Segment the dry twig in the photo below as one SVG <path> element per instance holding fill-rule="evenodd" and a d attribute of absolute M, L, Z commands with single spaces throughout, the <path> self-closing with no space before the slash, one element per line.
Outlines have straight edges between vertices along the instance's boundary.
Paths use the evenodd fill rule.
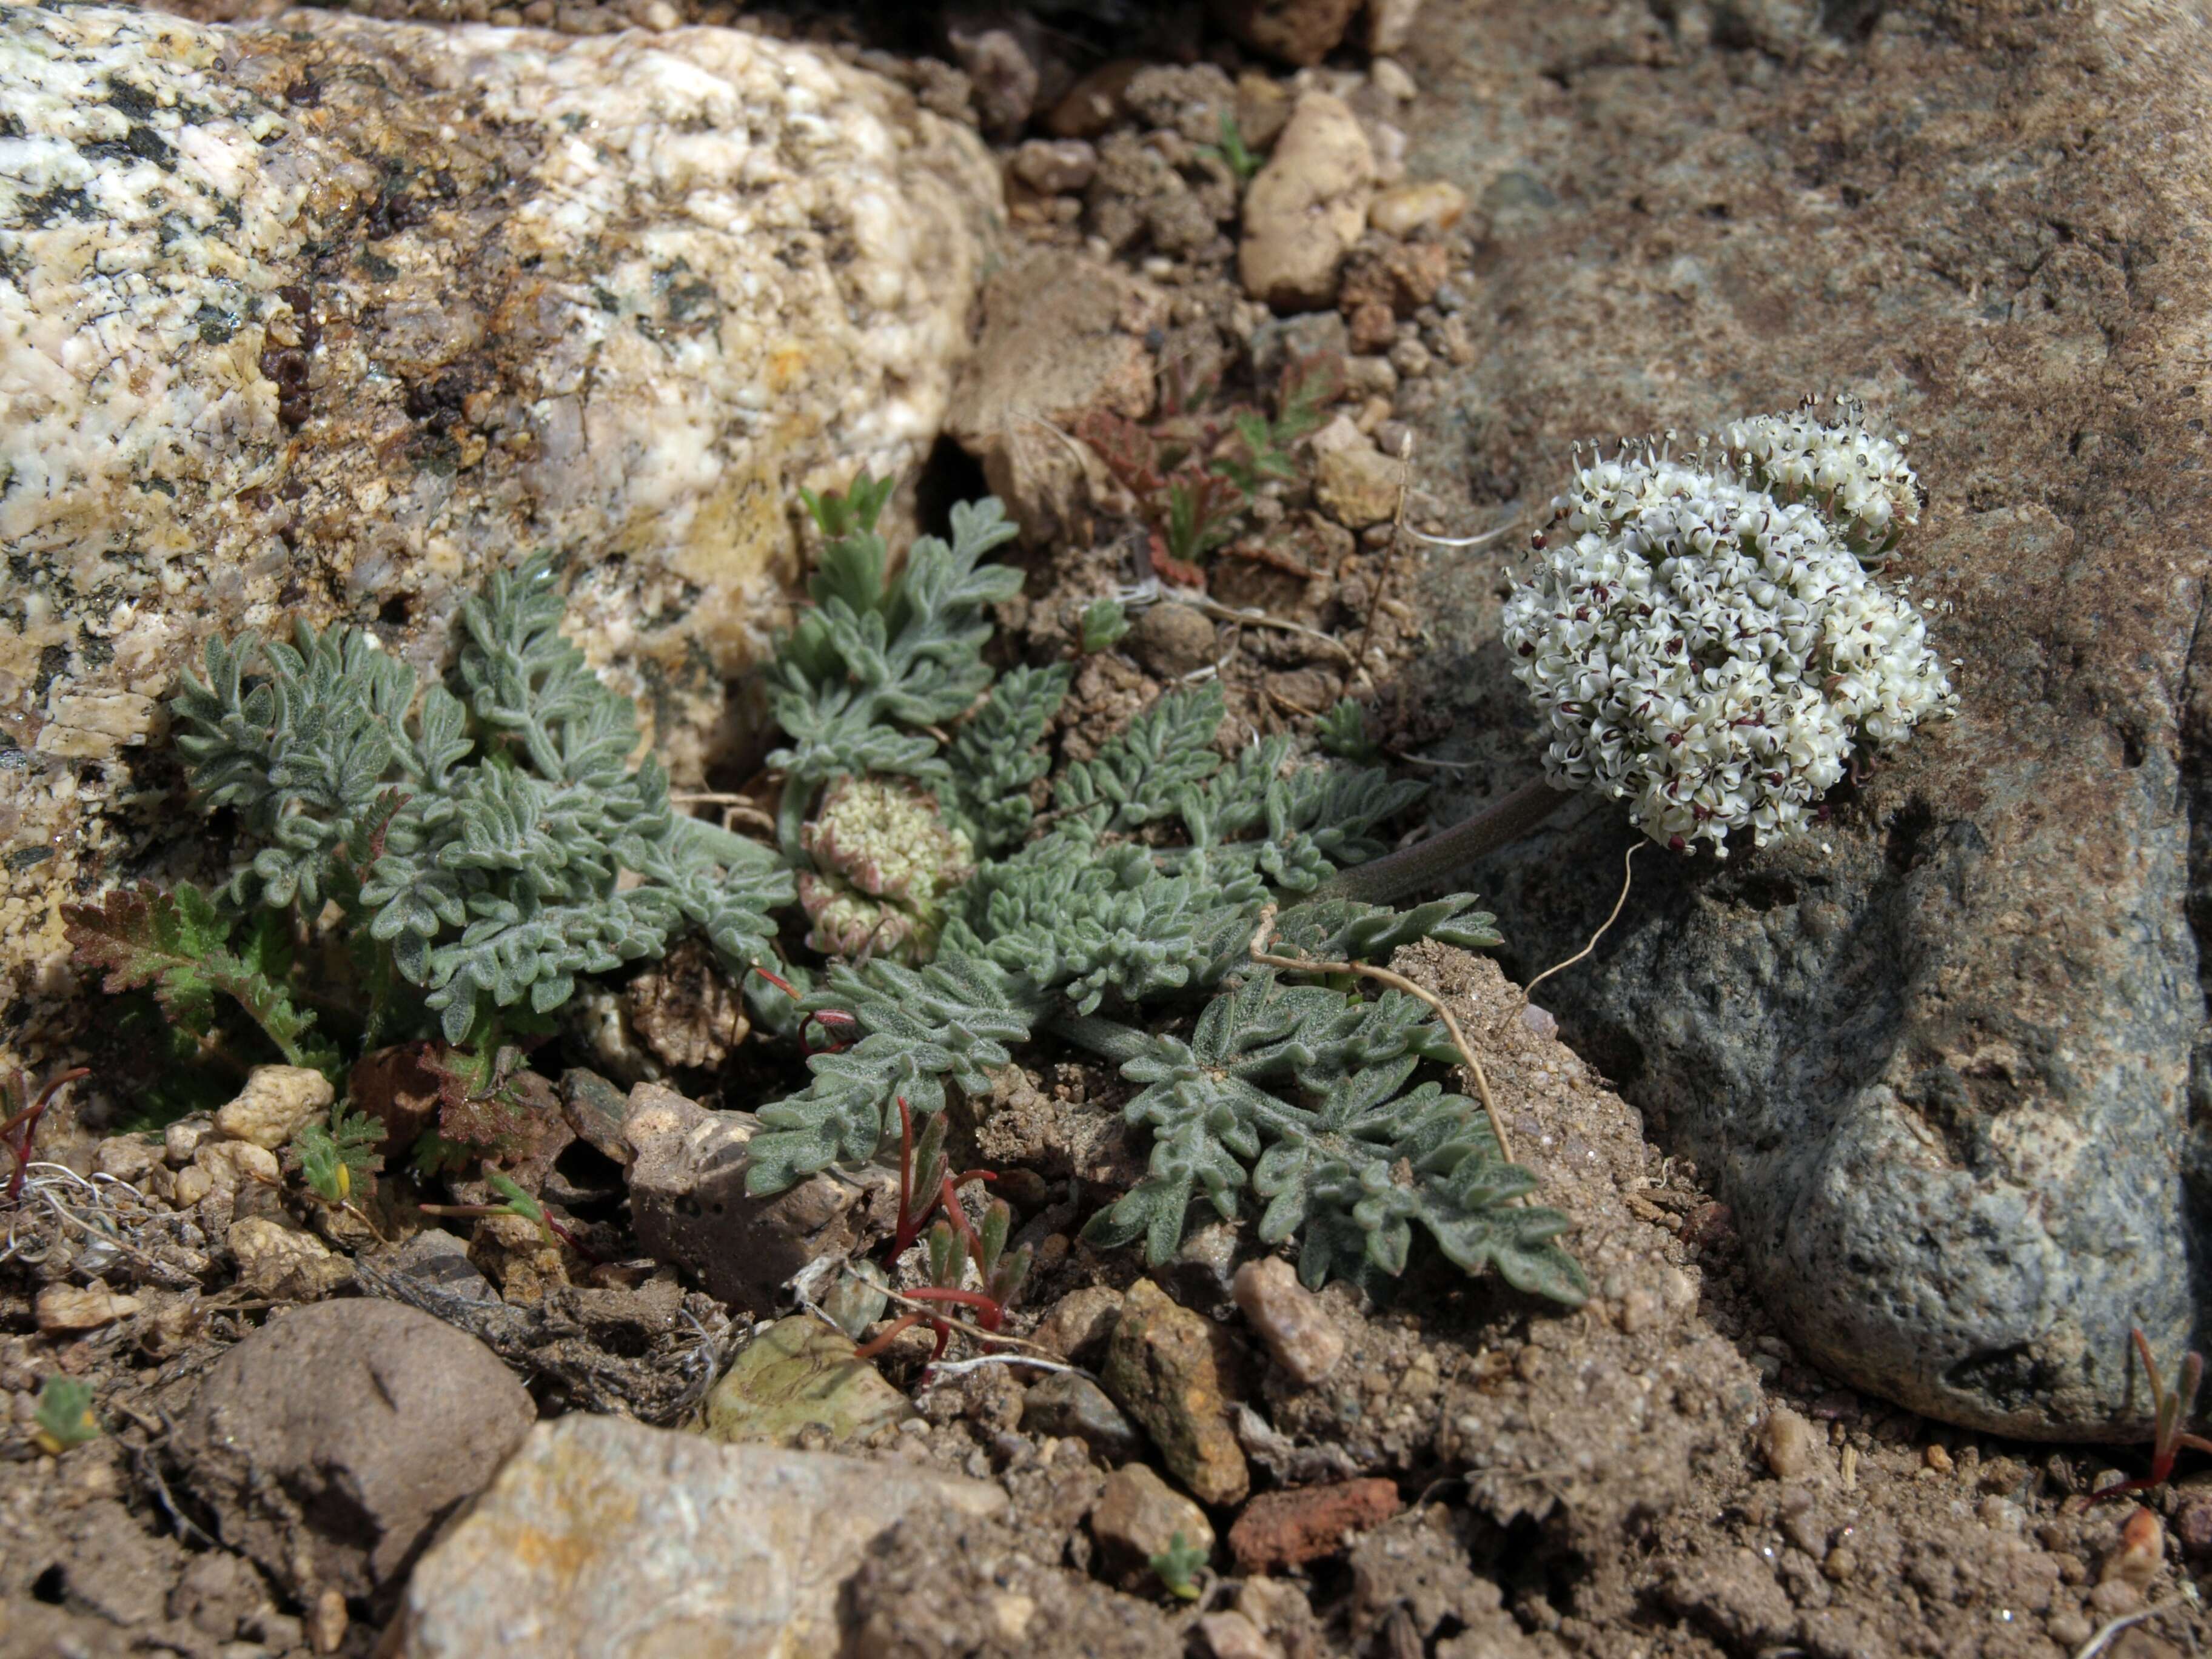
<path fill-rule="evenodd" d="M 1346 974 L 1364 977 L 1399 990 L 1422 1001 L 1438 1015 L 1475 1083 L 1486 1113 L 1498 1142 L 1501 1160 L 1510 1163 L 1512 1157 L 1510 1140 L 1481 1062 L 1448 1006 L 1437 995 L 1395 970 L 1350 961 L 1322 962 L 1270 954 L 1264 949 L 1274 930 L 1277 907 L 1271 903 L 1264 908 L 1249 948 L 1250 959 L 1256 963 L 1301 973 Z"/>

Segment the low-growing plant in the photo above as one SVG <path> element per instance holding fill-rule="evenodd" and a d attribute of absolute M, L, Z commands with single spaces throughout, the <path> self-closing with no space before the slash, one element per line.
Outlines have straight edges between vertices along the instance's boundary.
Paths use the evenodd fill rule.
<path fill-rule="evenodd" d="M 2179 1450 L 2185 1448 L 2212 1454 L 2212 1442 L 2184 1429 L 2194 1413 L 2204 1370 L 2203 1357 L 2192 1350 L 2185 1355 L 2176 1388 L 2166 1389 L 2147 1337 L 2139 1327 L 2131 1330 L 2131 1339 L 2143 1377 L 2153 1399 L 2154 1433 L 2150 1468 L 2145 1475 L 2120 1480 L 2089 1493 L 2091 1504 L 2162 1486 L 2171 1480 Z"/>
<path fill-rule="evenodd" d="M 1419 1232 L 1461 1266 L 1571 1304 L 1588 1288 L 1558 1240 L 1567 1218 L 1522 1202 L 1534 1178 L 1510 1163 L 1485 1109 L 1448 1086 L 1461 1053 L 1432 1009 L 1400 988 L 1359 993 L 1351 974 L 1304 984 L 1300 964 L 1359 963 L 1425 937 L 1477 949 L 1498 943 L 1490 916 L 1458 893 L 1401 912 L 1345 897 L 1298 902 L 1389 850 L 1387 826 L 1424 792 L 1375 768 L 1302 763 L 1287 735 L 1224 748 L 1218 684 L 1174 690 L 1050 784 L 1045 741 L 1071 681 L 1068 664 L 993 668 L 989 608 L 1019 591 L 1019 573 L 985 562 L 1013 532 L 995 501 L 954 507 L 949 538 L 919 537 L 896 565 L 877 526 L 890 487 L 864 476 L 850 491 L 807 498 L 826 540 L 803 609 L 769 672 L 781 786 L 770 846 L 679 814 L 656 763 L 629 763 L 639 738 L 630 704 L 602 686 L 558 629 L 562 605 L 546 565 L 497 574 L 461 609 L 463 642 L 452 675 L 428 684 L 356 629 L 298 629 L 290 646 L 216 642 L 176 702 L 179 740 L 204 803 L 234 811 L 251 853 L 217 896 L 127 894 L 74 919 L 81 950 L 119 987 L 147 987 L 187 1023 L 228 997 L 264 1035 L 369 1091 L 299 1146 L 301 1171 L 325 1202 L 368 1176 L 362 1111 L 383 1120 L 367 1069 L 310 1042 L 373 1049 L 375 1066 L 420 1068 L 438 1115 L 413 1151 L 418 1172 L 459 1170 L 473 1152 L 523 1153 L 552 1092 L 524 1057 L 586 978 L 657 957 L 684 932 L 707 939 L 775 1036 L 795 1044 L 810 1080 L 761 1108 L 746 1182 L 763 1195 L 835 1164 L 877 1159 L 896 1137 L 909 1165 L 901 1243 L 925 1224 L 933 1301 L 995 1324 L 1026 1268 L 1003 1204 L 969 1218 L 942 1170 L 943 1111 L 953 1091 L 981 1100 L 1018 1048 L 1066 1044 L 1109 1061 L 1138 1086 L 1125 1111 L 1152 1139 L 1147 1177 L 1091 1221 L 1090 1237 L 1165 1261 L 1200 1202 L 1224 1217 L 1254 1210 L 1261 1240 L 1299 1239 L 1304 1278 L 1400 1273 Z M 1315 394 L 1293 391 L 1285 419 L 1241 430 L 1242 459 L 1208 456 L 1197 473 L 1234 492 L 1285 465 L 1285 431 L 1315 418 Z M 508 1174 L 484 1170 L 501 1203 L 425 1207 L 458 1216 L 515 1214 L 574 1244 Z M 775 914 L 804 902 L 819 969 L 782 956 Z M 1283 905 L 1275 956 L 1261 960 L 1255 928 Z M 309 960 L 339 976 L 307 985 Z"/>
<path fill-rule="evenodd" d="M 1207 1565 L 1207 1553 L 1188 1540 L 1185 1534 L 1179 1530 L 1172 1534 L 1166 1547 L 1148 1558 L 1148 1565 L 1164 1588 L 1179 1599 L 1196 1601 L 1202 1593 L 1199 1579 Z"/>
<path fill-rule="evenodd" d="M 1197 1200 L 1231 1217 L 1255 1194 L 1262 1240 L 1303 1236 L 1300 1272 L 1313 1285 L 1333 1274 L 1402 1272 L 1417 1226 L 1469 1271 L 1493 1265 L 1513 1285 L 1573 1303 L 1588 1293 L 1578 1268 L 1555 1242 L 1567 1218 L 1518 1202 L 1534 1179 L 1506 1161 L 1481 1108 L 1443 1086 L 1458 1051 L 1430 1008 L 1395 989 L 1370 999 L 1340 988 L 1287 983 L 1250 952 L 1262 912 L 1386 851 L 1379 829 L 1423 792 L 1379 770 L 1296 764 L 1287 736 L 1254 744 L 1225 758 L 1214 744 L 1224 704 L 1213 684 L 1164 695 L 1091 759 L 1066 768 L 1054 787 L 1050 824 L 1037 834 L 1030 785 L 1045 769 L 1035 749 L 1066 691 L 1066 671 L 1018 669 L 994 680 L 980 652 L 988 630 L 967 626 L 947 596 L 995 592 L 975 559 L 1007 533 L 994 501 L 955 512 L 952 543 L 924 541 L 895 578 L 865 514 L 825 553 L 817 592 L 828 616 L 796 631 L 778 659 L 779 708 L 798 711 L 782 814 L 799 856 L 817 779 L 860 770 L 877 754 L 940 792 L 949 817 L 975 827 L 978 859 L 948 895 L 933 959 L 835 961 L 799 1004 L 806 1018 L 834 1021 L 835 1046 L 811 1055 L 806 1088 L 758 1109 L 764 1127 L 750 1143 L 749 1189 L 764 1195 L 834 1164 L 872 1160 L 912 1114 L 933 1121 L 954 1089 L 980 1098 L 1023 1044 L 1062 1041 L 1109 1060 L 1142 1088 L 1125 1109 L 1153 1139 L 1149 1176 L 1090 1224 L 1094 1241 L 1142 1243 L 1155 1264 L 1173 1253 Z M 1316 961 L 1381 956 L 1422 937 L 1479 948 L 1498 943 L 1489 916 L 1458 894 L 1401 913 L 1345 899 L 1297 905 L 1279 924 L 1281 945 Z M 931 684 L 959 687 L 965 719 L 942 732 L 942 702 L 901 690 L 898 665 L 925 662 Z M 1188 1039 L 1158 1028 L 1195 1016 Z"/>
<path fill-rule="evenodd" d="M 1164 377 L 1161 411 L 1142 422 L 1103 409 L 1089 410 L 1078 424 L 1076 434 L 1097 453 L 1111 475 L 1132 496 L 1149 532 L 1152 561 L 1162 578 L 1186 586 L 1204 585 L 1204 562 L 1243 532 L 1251 504 L 1267 480 L 1291 480 L 1297 475 L 1291 447 L 1320 426 L 1341 379 L 1331 361 L 1297 362 L 1286 369 L 1277 389 L 1275 415 L 1249 404 L 1209 409 L 1211 385 L 1186 389 L 1176 368 Z"/>
<path fill-rule="evenodd" d="M 368 1044 L 417 1035 L 426 1011 L 447 1043 L 494 1048 L 505 1031 L 554 1013 L 573 996 L 579 977 L 661 954 L 677 933 L 696 929 L 736 972 L 769 954 L 767 911 L 793 896 L 788 872 L 760 845 L 673 810 L 659 763 L 628 764 L 640 738 L 631 703 L 603 685 L 558 629 L 564 604 L 545 563 L 497 574 L 460 609 L 463 642 L 451 681 L 427 684 L 361 629 L 297 627 L 292 644 L 210 641 L 204 681 L 189 676 L 173 705 L 193 786 L 209 808 L 232 808 L 255 849 L 222 895 L 234 909 L 287 912 L 305 924 L 335 902 L 357 969 L 356 1015 Z"/>
<path fill-rule="evenodd" d="M 1127 635 L 1131 628 L 1123 605 L 1109 598 L 1095 601 L 1083 611 L 1079 641 L 1081 651 L 1087 656 L 1110 648 Z"/>
<path fill-rule="evenodd" d="M 94 1407 L 94 1392 L 91 1384 L 81 1379 L 57 1374 L 48 1376 L 41 1386 L 33 1420 L 33 1438 L 40 1449 L 51 1455 L 58 1455 L 67 1449 L 98 1438 L 103 1431 Z"/>
<path fill-rule="evenodd" d="M 385 1136 L 382 1126 L 364 1114 L 350 1112 L 343 1100 L 334 1103 L 327 1125 L 309 1123 L 295 1136 L 290 1147 L 301 1176 L 311 1192 L 326 1204 L 339 1207 L 349 1204 L 356 1194 L 373 1191 L 376 1175 L 383 1170 L 384 1159 L 376 1149 Z"/>

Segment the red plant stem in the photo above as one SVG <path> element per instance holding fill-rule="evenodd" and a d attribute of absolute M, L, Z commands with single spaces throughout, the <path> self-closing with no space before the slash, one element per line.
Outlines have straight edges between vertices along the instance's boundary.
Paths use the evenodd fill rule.
<path fill-rule="evenodd" d="M 799 1000 L 799 994 L 792 985 L 786 980 L 772 971 L 756 963 L 752 967 L 752 971 L 759 975 L 793 1000 Z"/>
<path fill-rule="evenodd" d="M 954 1179 L 949 1171 L 943 1179 L 939 1200 L 953 1226 L 965 1239 L 971 1255 L 980 1265 L 983 1253 L 981 1240 L 958 1200 Z"/>
<path fill-rule="evenodd" d="M 604 1260 L 579 1240 L 577 1237 L 568 1228 L 547 1217 L 544 1223 L 547 1228 L 580 1257 L 594 1267 L 603 1265 Z"/>
<path fill-rule="evenodd" d="M 936 1340 L 928 1364 L 933 1365 L 942 1358 L 948 1347 L 952 1331 L 951 1322 L 927 1314 L 909 1313 L 901 1316 L 870 1342 L 856 1349 L 854 1357 L 857 1361 L 872 1359 L 885 1351 L 900 1334 L 916 1325 L 926 1322 L 933 1328 Z"/>
<path fill-rule="evenodd" d="M 1003 1304 L 986 1292 L 931 1286 L 902 1292 L 913 1299 L 951 1303 L 976 1308 L 979 1325 L 984 1331 L 996 1333 L 1001 1327 L 1004 1313 Z"/>
<path fill-rule="evenodd" d="M 854 1357 L 857 1360 L 870 1360 L 884 1352 L 897 1337 L 928 1316 L 920 1313 L 907 1313 L 894 1321 L 873 1339 L 856 1349 Z"/>
<path fill-rule="evenodd" d="M 64 1072 L 48 1081 L 32 1103 L 0 1125 L 0 1144 L 5 1145 L 14 1158 L 15 1167 L 5 1192 L 9 1202 L 16 1202 L 26 1177 L 37 1127 L 49 1104 L 60 1089 L 70 1082 L 90 1075 L 90 1067 L 78 1066 Z M 26 1095 L 30 1090 L 28 1073 L 20 1073 L 21 1089 Z"/>

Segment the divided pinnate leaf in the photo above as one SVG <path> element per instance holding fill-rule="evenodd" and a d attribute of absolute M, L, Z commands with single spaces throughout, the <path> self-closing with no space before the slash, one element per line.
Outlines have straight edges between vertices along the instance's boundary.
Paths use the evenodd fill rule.
<path fill-rule="evenodd" d="M 112 994 L 149 988 L 171 1021 L 198 1037 L 210 1035 L 218 1018 L 216 997 L 228 997 L 252 1019 L 289 1062 L 337 1075 L 337 1051 L 316 1034 L 314 1015 L 298 1007 L 289 986 L 292 950 L 283 917 L 267 914 L 243 923 L 244 939 L 234 948 L 233 937 L 241 926 L 191 883 L 181 883 L 170 893 L 134 887 L 112 891 L 97 905 L 67 905 L 64 911 L 77 965 L 103 971 L 103 988 Z"/>
<path fill-rule="evenodd" d="M 633 705 L 603 685 L 560 629 L 564 605 L 549 566 L 541 561 L 493 576 L 460 610 L 462 641 L 452 685 L 427 685 L 358 629 L 296 629 L 292 645 L 210 641 L 204 681 L 188 675 L 174 702 L 180 747 L 206 804 L 237 809 L 257 849 L 226 890 L 234 901 L 313 915 L 333 898 L 389 963 L 367 962 L 374 1038 L 394 1036 L 391 976 L 418 990 L 447 1042 L 460 1042 L 507 1018 L 550 1013 L 572 997 L 579 977 L 658 955 L 686 927 L 705 934 L 732 972 L 774 956 L 768 911 L 793 899 L 792 877 L 760 848 L 673 812 L 659 763 L 629 764 L 639 738 Z"/>
<path fill-rule="evenodd" d="M 1247 1184 L 1266 1202 L 1257 1236 L 1273 1243 L 1304 1231 L 1300 1276 L 1316 1287 L 1329 1277 L 1402 1273 L 1417 1222 L 1455 1262 L 1473 1272 L 1493 1265 L 1516 1287 L 1573 1303 L 1589 1295 L 1581 1271 L 1553 1241 L 1570 1224 L 1560 1212 L 1511 1204 L 1535 1185 L 1529 1171 L 1504 1161 L 1481 1108 L 1431 1081 L 1408 1085 L 1423 1062 L 1450 1062 L 1457 1053 L 1426 1005 L 1395 990 L 1363 1003 L 1324 988 L 1285 985 L 1271 969 L 1255 973 L 1209 1004 L 1188 1041 L 1158 1035 L 1121 1064 L 1122 1075 L 1146 1086 L 1124 1109 L 1129 1121 L 1153 1131 L 1148 1176 L 1094 1219 L 1085 1232 L 1096 1243 L 1117 1245 L 1143 1239 L 1150 1261 L 1164 1262 L 1180 1243 L 1189 1205 L 1202 1198 L 1224 1218 L 1237 1215 Z"/>

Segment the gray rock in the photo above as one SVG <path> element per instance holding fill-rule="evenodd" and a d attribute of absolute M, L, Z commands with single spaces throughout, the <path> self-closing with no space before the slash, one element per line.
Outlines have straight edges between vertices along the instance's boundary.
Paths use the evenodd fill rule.
<path fill-rule="evenodd" d="M 0 192 L 11 267 L 33 271 L 0 345 L 0 540 L 15 562 L 0 617 L 0 719 L 25 786 L 0 811 L 0 850 L 52 849 L 0 867 L 0 963 L 9 999 L 53 996 L 52 900 L 116 872 L 109 846 L 193 828 L 133 781 L 133 752 L 156 737 L 159 702 L 211 633 L 345 618 L 379 625 L 388 645 L 422 664 L 439 661 L 459 600 L 525 548 L 566 554 L 578 578 L 568 626 L 603 673 L 653 707 L 657 750 L 684 781 L 728 737 L 724 680 L 757 660 L 799 559 L 796 486 L 842 486 L 861 463 L 894 473 L 927 453 L 948 398 L 1002 191 L 975 135 L 918 108 L 906 91 L 808 47 L 720 27 L 568 40 L 529 31 L 405 25 L 319 10 L 231 29 L 127 9 L 0 11 L 0 97 L 26 158 Z"/>
<path fill-rule="evenodd" d="M 833 1445 L 860 1440 L 916 1416 L 915 1407 L 869 1363 L 857 1358 L 854 1340 L 808 1313 L 776 1321 L 752 1340 L 714 1386 L 705 1403 L 703 1432 L 722 1443 L 754 1442 L 789 1445 L 817 1437 L 813 1443 Z"/>
<path fill-rule="evenodd" d="M 2187 1176 L 2190 1103 L 2212 1100 L 2200 933 L 2212 915 L 2210 631 L 2203 628 L 2212 521 L 2193 395 L 2211 303 L 2212 213 L 2176 185 L 2201 171 L 2208 79 L 2203 40 L 2179 16 L 2092 5 L 2027 25 L 2009 5 L 1959 35 L 1911 6 L 1887 12 L 1848 76 L 1828 66 L 1860 51 L 1808 28 L 1767 77 L 1735 77 L 1729 52 L 1668 52 L 1588 81 L 1577 120 L 1555 127 L 1541 80 L 1573 21 L 1520 3 L 1425 19 L 1441 62 L 1476 52 L 1510 95 L 1431 105 L 1409 167 L 1482 192 L 1493 231 L 1461 315 L 1478 345 L 1468 368 L 1439 381 L 1424 485 L 1473 478 L 1461 532 L 1529 515 L 1560 486 L 1566 445 L 1601 434 L 1698 428 L 1815 392 L 1854 392 L 1911 438 L 1929 506 L 1900 556 L 1965 701 L 1961 719 L 1921 734 L 1836 795 L 1823 839 L 1729 862 L 1644 853 L 1629 904 L 1595 957 L 1547 985 L 1565 1033 L 1640 1105 L 1660 1146 L 1690 1158 L 1735 1213 L 1743 1260 L 1802 1353 L 1843 1379 L 1938 1418 L 2010 1434 L 2132 1440 L 2146 1434 L 2148 1399 L 2128 1358 L 2128 1329 L 2140 1324 L 2163 1359 L 2205 1334 L 2208 1186 Z M 1457 715 L 1457 812 L 1534 775 L 1532 716 L 1497 640 L 1498 562 L 1440 558 L 1421 602 L 1438 644 L 1413 693 Z M 1498 909 L 1521 978 L 1577 951 L 1614 901 L 1628 832 L 1617 808 L 1589 800 L 1468 878 Z M 2094 155 L 2039 140 L 2048 124 L 2102 135 Z M 1667 257 L 1645 257 L 1656 222 L 1669 226 Z M 1926 142 L 1893 146 L 1899 121 Z"/>
<path fill-rule="evenodd" d="M 635 1228 L 641 1246 L 655 1258 L 686 1267 L 718 1298 L 760 1317 L 777 1310 L 786 1282 L 811 1263 L 827 1255 L 848 1256 L 868 1237 L 889 1231 L 896 1218 L 896 1171 L 870 1167 L 856 1176 L 825 1170 L 769 1198 L 746 1194 L 747 1146 L 760 1125 L 750 1113 L 710 1112 L 659 1084 L 640 1084 L 632 1092 L 623 1133 L 633 1155 L 627 1171 Z"/>
<path fill-rule="evenodd" d="M 301 1307 L 228 1349 L 210 1370 L 173 1439 L 190 1489 L 210 1509 L 223 1543 L 246 1553 L 308 1606 L 325 1587 L 356 1598 L 392 1589 L 434 1528 L 483 1485 L 529 1429 L 536 1413 L 528 1394 L 483 1343 L 427 1315 L 390 1301 L 354 1300 Z"/>
<path fill-rule="evenodd" d="M 498 1652 L 527 1652 L 544 1659 L 629 1659 L 641 1654 L 697 1655 L 702 1659 L 824 1659 L 838 1650 L 837 1601 L 840 1585 L 860 1565 L 869 1545 L 911 1510 L 930 1511 L 933 1525 L 956 1525 L 1004 1510 L 1005 1493 L 982 1482 L 857 1459 L 753 1445 L 717 1446 L 698 1437 L 605 1417 L 573 1416 L 538 1427 L 467 1515 L 427 1552 L 410 1579 L 388 1650 L 398 1659 L 472 1659 Z"/>
<path fill-rule="evenodd" d="M 486 1304 L 500 1300 L 497 1291 L 469 1259 L 467 1242 L 441 1228 L 428 1227 L 408 1240 L 391 1261 L 388 1270 L 429 1290 L 470 1303 Z"/>
<path fill-rule="evenodd" d="M 1121 1464 L 1143 1456 L 1145 1443 L 1141 1434 L 1098 1385 L 1086 1376 L 1073 1371 L 1049 1373 L 1026 1390 L 1019 1424 L 1024 1431 L 1078 1438 L 1105 1462 Z"/>

